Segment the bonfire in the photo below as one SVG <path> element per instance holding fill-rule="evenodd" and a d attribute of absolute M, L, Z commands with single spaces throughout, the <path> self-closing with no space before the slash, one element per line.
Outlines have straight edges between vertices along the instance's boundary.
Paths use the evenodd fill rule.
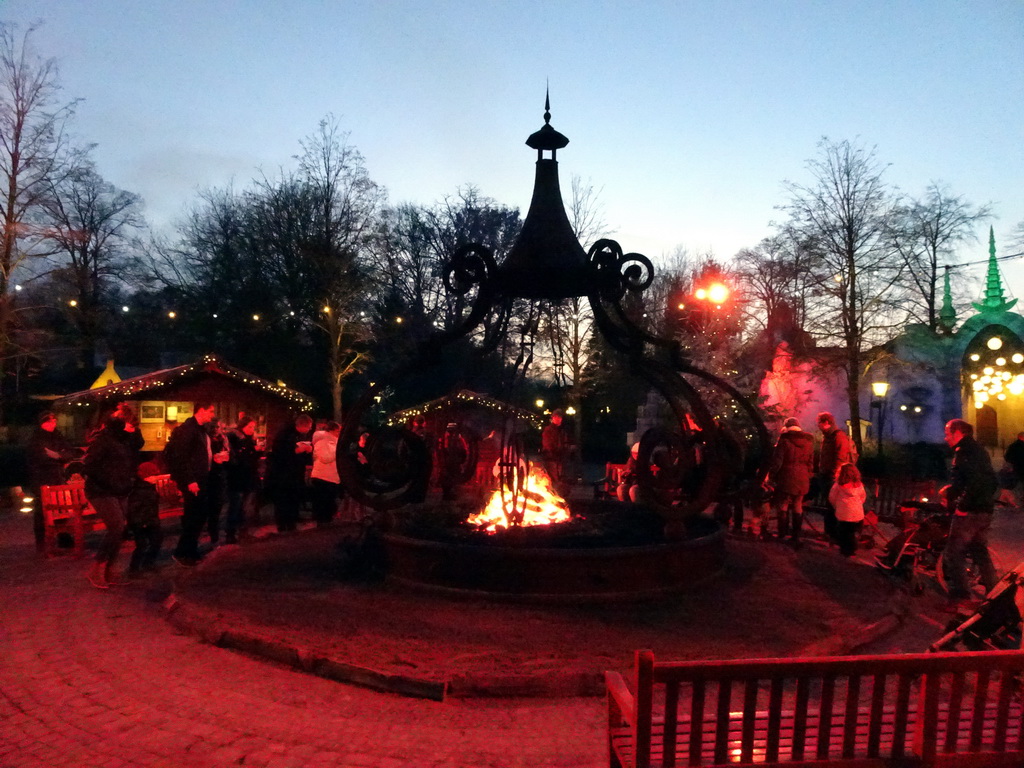
<path fill-rule="evenodd" d="M 554 490 L 550 478 L 544 470 L 531 463 L 524 479 L 519 472 L 511 472 L 506 482 L 499 482 L 499 487 L 491 496 L 488 502 L 481 511 L 470 516 L 466 522 L 488 533 L 492 533 L 509 528 L 552 524 L 569 521 L 571 517 L 566 501 Z"/>

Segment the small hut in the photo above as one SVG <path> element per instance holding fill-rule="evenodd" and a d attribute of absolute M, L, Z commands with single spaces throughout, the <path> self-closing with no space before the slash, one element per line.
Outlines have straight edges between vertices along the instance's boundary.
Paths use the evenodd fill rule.
<path fill-rule="evenodd" d="M 458 431 L 466 440 L 470 448 L 470 465 L 466 476 L 476 485 L 485 489 L 493 484 L 492 469 L 498 454 L 502 433 L 513 427 L 518 434 L 531 433 L 539 434 L 544 425 L 543 417 L 531 411 L 483 394 L 465 388 L 393 414 L 388 419 L 389 426 L 405 426 L 418 417 L 425 419 L 425 436 L 432 451 L 436 450 L 448 423 L 456 423 Z"/>
<path fill-rule="evenodd" d="M 216 415 L 224 423 L 233 423 L 241 412 L 256 419 L 258 424 L 257 437 L 272 435 L 300 411 L 311 411 L 315 405 L 309 397 L 280 383 L 275 383 L 229 365 L 214 355 L 205 355 L 195 363 L 157 371 L 65 396 L 53 402 L 52 408 L 69 416 L 68 437 L 81 443 L 88 430 L 119 403 L 128 402 L 134 406 L 140 418 L 140 429 L 146 441 L 144 451 L 162 451 L 173 428 L 191 416 L 197 403 L 210 402 L 216 404 Z"/>

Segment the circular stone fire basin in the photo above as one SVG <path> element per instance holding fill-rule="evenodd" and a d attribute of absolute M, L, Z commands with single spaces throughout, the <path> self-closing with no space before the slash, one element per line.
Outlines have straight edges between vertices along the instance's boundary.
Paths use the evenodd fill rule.
<path fill-rule="evenodd" d="M 725 565 L 725 534 L 713 519 L 700 517 L 690 521 L 685 539 L 665 540 L 662 519 L 642 506 L 612 502 L 573 502 L 571 508 L 580 517 L 570 522 L 485 534 L 449 520 L 452 511 L 439 508 L 422 511 L 383 538 L 389 579 L 396 583 L 439 591 L 517 600 L 553 602 L 604 601 L 653 598 L 685 591 L 718 574 Z"/>

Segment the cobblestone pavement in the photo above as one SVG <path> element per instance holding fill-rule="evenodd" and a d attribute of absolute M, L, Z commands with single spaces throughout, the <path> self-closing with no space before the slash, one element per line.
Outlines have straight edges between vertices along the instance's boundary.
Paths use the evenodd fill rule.
<path fill-rule="evenodd" d="M 34 555 L 28 519 L 10 514 L 0 515 L 0 768 L 28 768 L 58 766 L 125 768 L 140 766 L 204 768 L 218 766 L 293 768 L 340 766 L 358 768 L 497 766 L 605 766 L 603 735 L 604 704 L 601 698 L 425 701 L 365 690 L 302 674 L 176 635 L 160 609 L 161 591 L 129 587 L 102 592 L 89 586 L 84 576 L 89 561 L 63 557 L 43 562 Z"/>
<path fill-rule="evenodd" d="M 67 766 L 193 768 L 223 766 L 396 768 L 406 766 L 426 767 L 605 766 L 602 698 L 524 699 L 450 699 L 441 703 L 370 691 L 299 673 L 175 633 L 160 605 L 172 586 L 160 580 L 103 592 L 91 588 L 84 577 L 90 561 L 64 557 L 43 561 L 35 555 L 28 518 L 0 513 L 0 768 Z M 867 649 L 876 653 L 918 649 L 935 637 L 940 624 L 934 609 L 939 595 L 910 600 L 911 617 L 896 634 Z M 1004 568 L 1013 567 L 1024 555 L 1024 512 L 998 515 L 992 545 Z"/>

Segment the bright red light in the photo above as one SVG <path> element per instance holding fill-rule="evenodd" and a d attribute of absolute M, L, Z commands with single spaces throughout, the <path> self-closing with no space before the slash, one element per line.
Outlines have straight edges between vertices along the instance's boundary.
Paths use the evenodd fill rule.
<path fill-rule="evenodd" d="M 707 290 L 707 296 L 714 304 L 722 304 L 728 299 L 730 292 L 728 287 L 721 283 L 713 283 Z"/>

